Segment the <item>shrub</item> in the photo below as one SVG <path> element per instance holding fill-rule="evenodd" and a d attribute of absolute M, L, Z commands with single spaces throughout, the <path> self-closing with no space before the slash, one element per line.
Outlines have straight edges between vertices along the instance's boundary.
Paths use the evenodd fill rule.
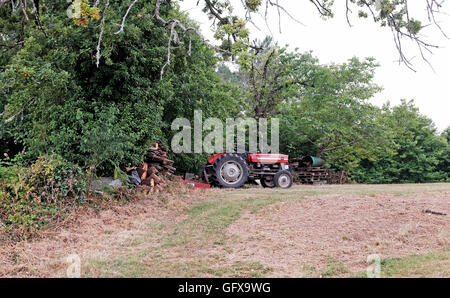
<path fill-rule="evenodd" d="M 44 156 L 38 158 L 31 166 L 26 167 L 15 161 L 0 161 L 0 231 L 14 238 L 28 238 L 37 229 L 47 224 L 51 221 L 61 219 L 68 207 L 84 203 L 86 192 L 86 182 L 84 173 L 79 167 L 64 160 L 58 156 Z"/>

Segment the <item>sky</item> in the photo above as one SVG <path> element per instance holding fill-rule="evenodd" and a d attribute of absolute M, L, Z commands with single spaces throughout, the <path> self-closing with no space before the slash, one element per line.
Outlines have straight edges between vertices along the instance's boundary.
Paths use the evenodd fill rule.
<path fill-rule="evenodd" d="M 351 28 L 347 22 L 345 15 L 345 0 L 335 0 L 334 19 L 322 20 L 312 4 L 305 0 L 281 0 L 280 2 L 302 25 L 282 14 L 281 21 L 281 33 L 279 32 L 278 13 L 274 8 L 269 12 L 267 25 L 261 16 L 254 14 L 253 20 L 257 28 L 251 24 L 248 25 L 252 37 L 261 39 L 270 34 L 280 46 L 288 45 L 291 50 L 297 48 L 301 51 L 310 51 L 323 63 L 342 63 L 355 56 L 360 58 L 369 57 L 374 57 L 380 66 L 376 71 L 374 81 L 385 89 L 372 99 L 371 103 L 380 106 L 388 101 L 393 105 L 399 104 L 401 99 L 413 99 L 420 112 L 432 119 L 440 132 L 450 125 L 450 40 L 445 38 L 435 26 L 428 26 L 420 32 L 425 41 L 438 45 L 439 49 L 433 49 L 433 53 L 426 56 L 432 68 L 421 57 L 416 45 L 405 40 L 404 49 L 408 57 L 413 59 L 414 72 L 398 62 L 398 54 L 390 28 L 382 28 L 371 19 L 362 19 L 358 18 L 356 9 L 350 18 Z M 185 0 L 180 3 L 182 10 L 187 11 L 193 19 L 199 23 L 202 33 L 207 39 L 212 40 L 211 22 L 196 4 L 198 0 Z M 417 0 L 409 2 L 411 12 L 421 20 L 427 21 L 425 4 L 425 0 Z M 442 29 L 450 36 L 450 6 L 448 2 L 443 6 L 443 10 L 449 14 L 440 16 L 439 23 Z M 230 0 L 233 5 L 240 6 L 241 0 Z"/>

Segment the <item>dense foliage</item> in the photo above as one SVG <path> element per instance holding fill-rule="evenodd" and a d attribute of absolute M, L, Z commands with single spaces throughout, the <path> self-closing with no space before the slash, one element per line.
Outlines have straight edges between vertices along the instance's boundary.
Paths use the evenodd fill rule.
<path fill-rule="evenodd" d="M 29 166 L 25 166 L 16 160 L 12 161 L 7 160 L 0 162 L 0 234 L 6 233 L 16 238 L 28 237 L 37 229 L 50 222 L 60 218 L 66 208 L 80 204 L 84 202 L 86 193 L 86 182 L 84 172 L 79 168 L 57 156 L 49 156 L 47 157 L 41 157 Z"/>
<path fill-rule="evenodd" d="M 153 3 L 139 3 L 135 9 L 142 15 L 128 17 L 126 33 L 119 35 L 114 34 L 114 28 L 106 28 L 103 37 L 102 65 L 98 69 L 95 64 L 96 34 L 98 23 L 94 20 L 81 26 L 72 25 L 72 19 L 68 18 L 64 6 L 56 5 L 45 7 L 40 22 L 47 28 L 45 34 L 32 25 L 25 31 L 26 41 L 22 48 L 2 65 L 0 89 L 0 96 L 7 128 L 2 124 L 1 135 L 6 141 L 11 136 L 24 147 L 28 158 L 34 159 L 41 155 L 55 153 L 85 168 L 91 167 L 100 169 L 100 173 L 110 172 L 114 165 L 127 166 L 139 164 L 149 144 L 156 139 L 166 140 L 171 137 L 168 128 L 172 120 L 180 116 L 192 117 L 193 109 L 202 109 L 206 116 L 225 116 L 233 111 L 235 98 L 239 98 L 239 89 L 225 86 L 215 72 L 216 59 L 213 50 L 209 48 L 196 37 L 192 40 L 190 57 L 183 46 L 172 50 L 171 63 L 161 81 L 160 73 L 167 55 L 167 39 L 165 27 L 152 19 Z M 108 18 L 116 19 L 118 23 L 128 3 L 110 5 Z M 179 14 L 175 8 L 165 6 L 165 15 Z"/>
<path fill-rule="evenodd" d="M 372 82 L 376 65 L 372 58 L 363 60 L 354 58 L 343 64 L 322 65 L 311 53 L 290 52 L 277 46 L 269 39 L 264 40 L 251 53 L 253 57 L 241 73 L 232 72 L 223 64 L 216 70 L 218 60 L 213 50 L 196 36 L 179 36 L 179 43 L 189 43 L 190 47 L 171 45 L 171 64 L 165 66 L 168 50 L 167 28 L 153 18 L 154 4 L 138 2 L 133 9 L 138 13 L 128 16 L 126 30 L 121 34 L 114 34 L 117 28 L 105 27 L 102 42 L 101 68 L 96 65 L 96 52 L 99 20 L 98 9 L 87 6 L 82 14 L 85 20 L 74 20 L 68 17 L 65 5 L 45 1 L 41 9 L 40 21 L 45 31 L 33 24 L 21 22 L 20 13 L 8 14 L 5 6 L 1 10 L 3 31 L 12 39 L 22 33 L 25 42 L 15 47 L 2 48 L 0 80 L 0 103 L 3 119 L 0 129 L 2 152 L 12 155 L 22 150 L 25 159 L 34 160 L 43 155 L 57 154 L 85 169 L 95 170 L 100 174 L 109 174 L 116 167 L 135 165 L 141 162 L 144 152 L 153 140 L 162 139 L 167 145 L 174 133 L 169 128 L 172 121 L 177 117 L 193 118 L 194 110 L 202 110 L 203 116 L 223 119 L 241 114 L 257 117 L 279 117 L 281 121 L 281 151 L 293 155 L 316 155 L 327 158 L 329 166 L 353 172 L 353 178 L 361 182 L 403 182 L 445 180 L 448 166 L 448 140 L 437 136 L 430 123 L 410 105 L 410 116 L 422 120 L 415 126 L 411 121 L 404 125 L 392 124 L 401 107 L 380 109 L 370 104 L 369 99 L 381 89 Z M 197 172 L 207 155 L 182 154 L 174 156 L 181 171 Z M 119 23 L 130 2 L 110 3 L 106 17 Z M 185 23 L 192 22 L 177 10 L 176 6 L 164 5 L 160 14 L 169 17 L 175 15 Z M 420 166 L 415 167 L 396 159 L 403 157 L 409 161 L 414 156 L 423 161 Z M 430 174 L 417 175 L 422 170 Z M 161 76 L 162 67 L 166 72 Z"/>
<path fill-rule="evenodd" d="M 443 134 L 440 137 L 436 132 L 431 120 L 421 115 L 416 107 L 410 102 L 403 101 L 401 105 L 393 107 L 387 106 L 383 108 L 383 113 L 382 117 L 386 124 L 388 130 L 392 133 L 393 147 L 394 150 L 388 151 L 379 151 L 378 154 L 370 158 L 360 158 L 358 167 L 351 173 L 354 179 L 361 182 L 374 183 L 402 183 L 413 182 L 417 183 L 443 181 L 449 181 L 450 168 L 449 167 L 450 149 L 448 141 Z"/>

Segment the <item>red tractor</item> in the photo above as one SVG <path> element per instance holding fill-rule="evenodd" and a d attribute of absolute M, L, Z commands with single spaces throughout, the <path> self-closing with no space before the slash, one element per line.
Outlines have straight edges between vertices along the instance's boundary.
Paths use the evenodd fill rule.
<path fill-rule="evenodd" d="M 275 187 L 288 188 L 292 186 L 293 182 L 293 176 L 290 168 L 288 164 L 288 155 L 276 154 L 244 153 L 219 153 L 210 157 L 203 171 L 203 176 L 207 183 L 211 185 L 227 188 L 237 188 L 241 187 L 248 182 L 256 182 L 258 179 L 263 187 L 271 188 Z"/>

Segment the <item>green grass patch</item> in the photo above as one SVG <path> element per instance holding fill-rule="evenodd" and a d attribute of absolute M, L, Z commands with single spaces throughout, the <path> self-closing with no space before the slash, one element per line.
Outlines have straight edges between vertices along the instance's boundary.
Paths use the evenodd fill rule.
<path fill-rule="evenodd" d="M 414 254 L 409 256 L 398 258 L 385 258 L 381 260 L 381 278 L 402 277 L 424 277 L 428 278 L 435 277 L 450 277 L 450 248 L 446 248 L 446 249 L 425 254 Z M 353 278 L 367 278 L 367 272 L 359 272 L 357 273 L 353 273 L 348 277 Z"/>
<path fill-rule="evenodd" d="M 263 208 L 277 201 L 276 198 L 249 198 L 245 199 L 225 200 L 218 200 L 202 203 L 195 206 L 188 211 L 188 218 L 177 225 L 173 232 L 165 239 L 164 246 L 173 246 L 187 244 L 189 241 L 203 239 L 208 242 L 212 239 L 213 244 L 219 245 L 223 245 L 225 241 L 223 232 L 228 226 L 241 217 L 243 211 L 247 210 L 252 213 L 254 213 Z"/>
<path fill-rule="evenodd" d="M 338 261 L 333 258 L 329 257 L 327 261 L 327 266 L 326 270 L 321 273 L 320 276 L 323 277 L 331 277 L 348 273 L 349 271 L 347 267 L 342 263 Z"/>
<path fill-rule="evenodd" d="M 304 278 L 305 277 L 311 278 L 309 277 L 315 277 L 316 273 L 316 269 L 317 270 L 315 266 L 307 265 L 306 264 L 302 266 L 302 270 L 304 274 Z"/>
<path fill-rule="evenodd" d="M 211 261 L 209 262 L 203 259 L 197 259 L 192 261 L 180 262 L 175 262 L 165 259 L 161 254 L 157 253 L 150 257 L 149 254 L 142 254 L 125 256 L 111 260 L 91 259 L 88 265 L 88 269 L 83 276 L 89 277 L 91 276 L 110 277 L 137 278 L 150 277 L 179 277 L 183 278 L 206 277 L 225 277 L 230 278 L 234 277 L 251 278 L 260 278 L 265 277 L 267 273 L 271 272 L 272 268 L 264 266 L 258 262 L 243 262 L 239 261 L 227 266 L 219 266 Z"/>
<path fill-rule="evenodd" d="M 401 258 L 386 258 L 381 261 L 381 271 L 382 277 L 450 277 L 450 249 L 444 249 L 446 250 L 424 254 L 417 254 Z"/>

